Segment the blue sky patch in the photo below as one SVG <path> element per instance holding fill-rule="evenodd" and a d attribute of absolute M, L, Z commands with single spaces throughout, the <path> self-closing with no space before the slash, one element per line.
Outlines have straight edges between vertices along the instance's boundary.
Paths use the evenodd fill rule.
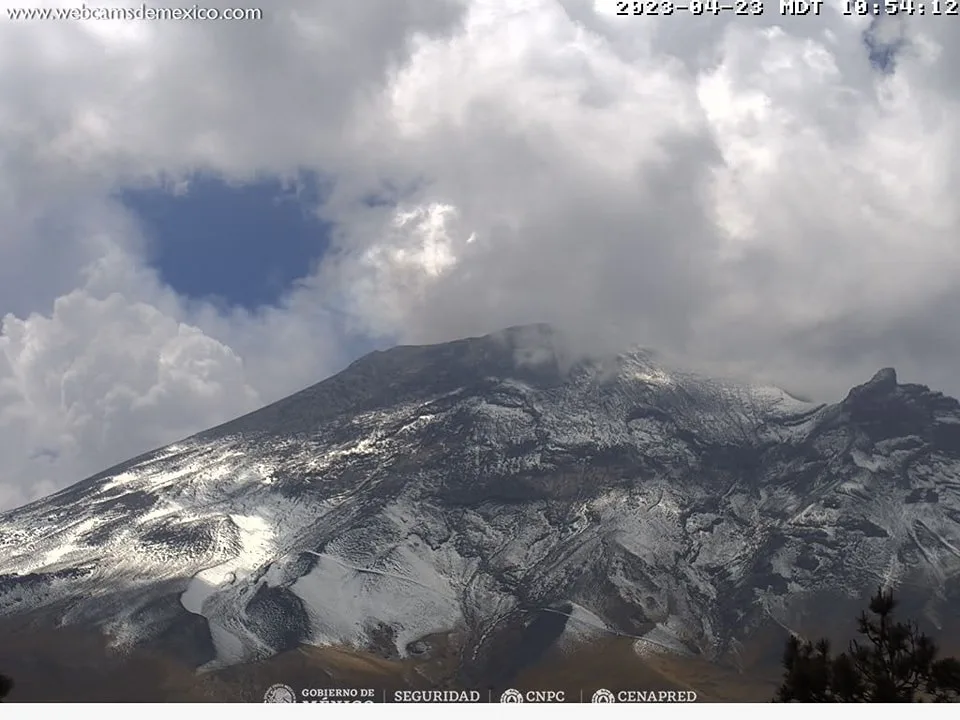
<path fill-rule="evenodd" d="M 864 31 L 862 39 L 867 51 L 871 66 L 880 73 L 889 75 L 895 72 L 897 60 L 906 43 L 906 38 L 903 23 L 900 18 L 881 13 L 875 14 L 868 28 Z"/>
<path fill-rule="evenodd" d="M 213 300 L 226 306 L 250 309 L 276 304 L 295 281 L 308 275 L 329 246 L 330 227 L 312 213 L 321 197 L 320 183 L 314 178 L 306 178 L 299 187 L 290 187 L 277 180 L 261 181 L 234 187 L 214 177 L 197 176 L 190 181 L 187 191 L 179 194 L 167 189 L 136 189 L 124 191 L 119 198 L 140 218 L 149 242 L 150 262 L 164 281 L 180 294 L 189 298 Z"/>

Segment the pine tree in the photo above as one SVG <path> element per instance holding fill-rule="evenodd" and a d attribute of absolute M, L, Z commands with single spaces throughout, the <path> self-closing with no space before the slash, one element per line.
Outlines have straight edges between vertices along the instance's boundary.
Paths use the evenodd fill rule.
<path fill-rule="evenodd" d="M 790 637 L 784 655 L 784 678 L 775 700 L 785 702 L 956 702 L 960 697 L 960 661 L 952 657 L 939 659 L 937 645 L 913 623 L 894 621 L 893 612 L 897 604 L 891 591 L 881 588 L 868 605 L 871 616 L 863 611 L 858 622 L 859 633 L 867 639 L 866 643 L 854 640 L 846 651 L 833 658 L 826 638 L 814 643 Z"/>

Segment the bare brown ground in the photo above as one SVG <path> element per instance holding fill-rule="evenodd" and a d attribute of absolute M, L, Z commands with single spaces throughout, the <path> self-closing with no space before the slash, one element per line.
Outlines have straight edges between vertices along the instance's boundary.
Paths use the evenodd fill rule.
<path fill-rule="evenodd" d="M 73 628 L 54 628 L 22 621 L 0 623 L 0 671 L 12 676 L 16 683 L 8 702 L 260 702 L 267 687 L 279 682 L 301 691 L 308 688 L 368 688 L 377 690 L 378 699 L 401 689 L 456 688 L 451 678 L 457 660 L 454 646 L 443 647 L 430 659 L 392 660 L 346 648 L 304 646 L 260 661 L 203 674 L 143 650 L 119 656 L 98 632 Z M 741 673 L 694 658 L 664 655 L 639 657 L 628 640 L 612 637 L 563 652 L 554 650 L 538 664 L 524 671 L 511 683 L 519 690 L 563 690 L 569 701 L 589 700 L 596 689 L 623 690 L 694 690 L 700 701 L 768 701 L 776 685 L 776 674 Z M 485 700 L 489 693 L 495 697 L 500 690 L 479 688 Z"/>

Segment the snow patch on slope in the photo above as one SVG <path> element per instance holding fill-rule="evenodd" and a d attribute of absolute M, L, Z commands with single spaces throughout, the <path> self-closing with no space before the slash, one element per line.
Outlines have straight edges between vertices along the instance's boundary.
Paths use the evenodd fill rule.
<path fill-rule="evenodd" d="M 396 630 L 395 643 L 398 654 L 405 656 L 408 643 L 431 633 L 451 629 L 461 618 L 460 605 L 457 592 L 449 579 L 439 574 L 433 565 L 407 547 L 397 547 L 390 557 L 389 570 L 360 566 L 326 553 L 313 553 L 318 558 L 315 567 L 291 586 L 291 591 L 303 600 L 309 611 L 312 628 L 312 642 L 319 645 L 334 644 L 364 645 L 371 634 L 380 626 L 390 626 Z"/>
<path fill-rule="evenodd" d="M 851 458 L 856 466 L 862 469 L 872 472 L 876 472 L 886 467 L 887 463 L 885 458 L 869 455 L 861 451 L 855 449 L 851 451 Z"/>
<path fill-rule="evenodd" d="M 617 634 L 606 623 L 602 618 L 583 606 L 575 603 L 571 603 L 572 611 L 569 615 L 563 633 L 556 643 L 561 650 L 572 650 L 581 645 L 586 644 L 599 638 Z"/>
<path fill-rule="evenodd" d="M 225 584 L 232 584 L 240 577 L 247 576 L 269 559 L 274 549 L 273 542 L 274 532 L 270 525 L 260 517 L 252 516 L 230 515 L 229 519 L 239 531 L 240 549 L 236 556 L 220 564 L 203 570 L 195 574 L 181 597 L 181 602 L 184 608 L 194 614 L 203 615 L 203 607 L 206 600 Z"/>

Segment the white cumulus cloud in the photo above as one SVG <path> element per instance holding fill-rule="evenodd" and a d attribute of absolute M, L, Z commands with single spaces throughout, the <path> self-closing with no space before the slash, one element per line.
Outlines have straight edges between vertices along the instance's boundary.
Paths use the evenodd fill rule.
<path fill-rule="evenodd" d="M 960 394 L 953 367 L 960 348 L 960 206 L 955 199 L 960 158 L 960 25 L 947 18 L 861 18 L 843 15 L 837 2 L 806 18 L 782 17 L 769 1 L 761 17 L 617 17 L 610 2 L 579 0 L 320 0 L 310 3 L 275 0 L 260 21 L 100 23 L 8 20 L 9 1 L 0 2 L 0 463 L 0 506 L 30 500 L 116 462 L 276 399 L 336 371 L 364 343 L 440 341 L 524 322 L 556 322 L 589 349 L 609 349 L 640 341 L 714 369 L 760 376 L 828 400 L 890 363 L 908 378 Z M 318 173 L 332 188 L 316 211 L 334 227 L 332 251 L 276 305 L 249 312 L 181 299 L 151 272 L 140 227 L 116 197 L 128 187 L 181 187 L 196 172 L 238 182 L 267 177 L 293 179 L 304 171 Z"/>

